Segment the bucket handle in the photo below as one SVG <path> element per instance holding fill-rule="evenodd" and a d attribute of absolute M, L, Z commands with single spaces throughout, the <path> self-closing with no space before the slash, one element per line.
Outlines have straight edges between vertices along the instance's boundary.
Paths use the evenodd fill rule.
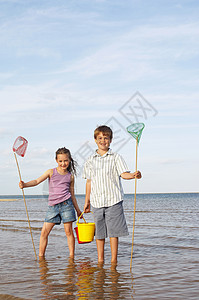
<path fill-rule="evenodd" d="M 84 223 L 87 223 L 84 217 L 83 216 L 84 212 L 82 212 L 78 219 L 76 224 L 78 225 L 79 223 L 80 218 L 82 217 L 84 221 Z M 93 213 L 91 210 L 89 213 Z"/>

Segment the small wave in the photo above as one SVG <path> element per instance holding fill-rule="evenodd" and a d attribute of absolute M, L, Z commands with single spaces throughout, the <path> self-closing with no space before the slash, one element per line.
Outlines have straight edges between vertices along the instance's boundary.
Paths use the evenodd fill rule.
<path fill-rule="evenodd" d="M 1 222 L 27 222 L 27 218 L 26 220 L 24 219 L 25 220 L 19 219 L 21 220 L 17 219 L 11 219 L 13 220 L 7 219 L 0 219 Z M 42 223 L 45 221 L 41 220 L 33 220 L 32 218 L 31 222 L 38 223 Z"/>
<path fill-rule="evenodd" d="M 28 225 L 27 227 L 13 227 L 13 225 L 0 225 L 0 230 L 4 231 L 17 232 L 27 232 L 29 229 Z M 41 229 L 40 227 L 35 227 L 31 226 L 32 231 L 39 231 L 40 233 Z"/>
<path fill-rule="evenodd" d="M 27 300 L 24 298 L 16 297 L 11 295 L 5 294 L 0 294 L 0 300 Z"/>
<path fill-rule="evenodd" d="M 137 244 L 135 243 L 136 246 L 140 247 L 155 248 L 162 248 L 166 249 L 164 248 L 171 249 L 176 249 L 181 250 L 179 249 L 186 250 L 198 251 L 199 249 L 198 247 L 188 246 L 183 246 L 173 245 L 157 244 L 149 244 L 137 243 Z"/>
<path fill-rule="evenodd" d="M 5 201 L 9 202 L 10 201 L 18 201 L 23 199 L 0 199 L 0 201 L 4 202 Z"/>

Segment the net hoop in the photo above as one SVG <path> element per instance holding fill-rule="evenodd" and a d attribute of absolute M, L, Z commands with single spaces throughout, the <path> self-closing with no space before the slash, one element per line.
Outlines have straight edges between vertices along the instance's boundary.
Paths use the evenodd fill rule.
<path fill-rule="evenodd" d="M 13 145 L 13 151 L 19 155 L 19 156 L 24 157 L 28 144 L 28 142 L 24 137 L 20 136 L 18 136 L 15 141 Z"/>
<path fill-rule="evenodd" d="M 133 138 L 135 138 L 136 139 L 138 143 L 139 143 L 142 133 L 143 130 L 145 126 L 144 123 L 135 123 L 130 125 L 126 128 L 128 132 Z"/>

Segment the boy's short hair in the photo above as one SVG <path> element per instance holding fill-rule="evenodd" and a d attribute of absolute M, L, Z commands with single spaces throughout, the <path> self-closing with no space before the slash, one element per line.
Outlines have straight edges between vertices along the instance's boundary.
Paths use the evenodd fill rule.
<path fill-rule="evenodd" d="M 102 126 L 99 126 L 95 129 L 94 134 L 94 138 L 95 140 L 101 131 L 103 134 L 103 135 L 108 136 L 110 137 L 110 141 L 111 139 L 112 141 L 113 133 L 110 127 L 109 127 L 105 125 L 100 125 Z"/>

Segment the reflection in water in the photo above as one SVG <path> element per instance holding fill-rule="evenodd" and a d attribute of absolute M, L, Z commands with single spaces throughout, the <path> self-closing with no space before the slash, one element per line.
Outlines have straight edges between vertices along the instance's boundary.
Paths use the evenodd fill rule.
<path fill-rule="evenodd" d="M 77 271 L 76 266 L 73 258 L 69 258 L 65 269 L 59 269 L 61 270 L 56 269 L 54 272 L 50 270 L 49 264 L 45 258 L 40 258 L 39 263 L 40 273 L 40 277 L 42 285 L 43 285 L 42 292 L 43 299 L 58 299 L 56 295 L 59 295 L 59 299 L 74 299 L 77 290 L 76 285 L 76 280 L 75 275 L 76 277 Z M 53 264 L 51 269 L 55 266 Z"/>
<path fill-rule="evenodd" d="M 42 293 L 45 298 L 43 299 L 50 297 L 50 286 L 52 285 L 52 281 L 50 277 L 48 265 L 48 263 L 45 258 L 39 258 L 39 265 L 40 275 L 41 283 L 43 284 Z"/>
<path fill-rule="evenodd" d="M 95 287 L 96 297 L 94 298 L 99 299 L 104 299 L 105 297 L 106 290 L 105 285 L 106 279 L 107 281 L 107 275 L 105 270 L 104 267 L 103 263 L 99 263 L 98 266 L 96 277 Z"/>
<path fill-rule="evenodd" d="M 130 284 L 131 294 L 130 292 L 131 299 L 134 299 L 133 295 L 135 294 L 134 283 L 134 278 L 132 269 L 131 268 L 130 275 Z"/>
<path fill-rule="evenodd" d="M 75 265 L 74 260 L 73 258 L 69 258 L 68 260 L 68 264 L 64 273 L 65 273 L 65 281 L 64 279 L 66 286 L 66 291 L 65 295 L 67 295 L 67 299 L 75 299 L 75 295 L 77 291 L 76 282 L 76 278 L 75 274 L 77 273 L 76 263 Z"/>
<path fill-rule="evenodd" d="M 121 299 L 120 295 L 122 290 L 122 288 L 121 284 L 119 280 L 120 274 L 116 269 L 116 265 L 114 264 L 112 264 L 111 267 L 110 277 L 111 281 L 110 292 L 110 299 Z"/>
<path fill-rule="evenodd" d="M 46 259 L 42 258 L 39 262 L 40 272 L 40 276 L 41 282 L 43 286 L 42 291 L 42 299 L 79 299 L 77 300 L 97 299 L 101 300 L 106 299 L 126 299 L 127 294 L 129 299 L 133 299 L 132 291 L 126 281 L 127 278 L 122 277 L 122 276 L 117 270 L 117 265 L 112 265 L 107 270 L 102 263 L 94 266 L 92 261 L 89 259 L 85 259 L 81 261 L 74 262 L 74 259 L 69 259 L 63 273 L 61 269 L 60 275 L 53 273 L 50 269 L 49 264 Z M 55 279 L 55 277 L 59 276 L 60 280 Z M 61 276 L 64 274 L 64 277 Z"/>
<path fill-rule="evenodd" d="M 88 299 L 88 295 L 94 293 L 94 273 L 96 269 L 94 266 L 93 268 L 90 260 L 86 261 L 83 261 L 79 263 L 78 264 L 78 271 L 76 275 L 77 277 L 77 281 L 76 285 L 78 286 L 77 297 L 78 295 L 77 299 Z"/>

